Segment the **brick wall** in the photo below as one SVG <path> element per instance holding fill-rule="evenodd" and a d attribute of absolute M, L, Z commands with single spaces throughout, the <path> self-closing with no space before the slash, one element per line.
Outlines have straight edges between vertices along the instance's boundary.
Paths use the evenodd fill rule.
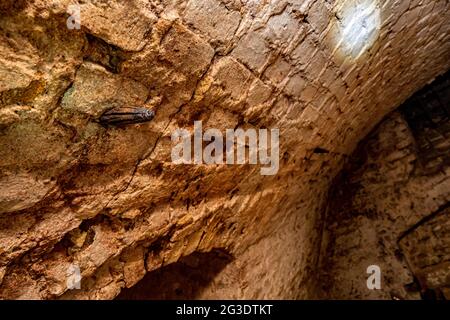
<path fill-rule="evenodd" d="M 362 141 L 331 189 L 322 248 L 322 297 L 337 298 L 400 299 L 441 298 L 448 293 L 448 243 L 448 204 L 450 193 L 449 167 L 445 160 L 448 152 L 434 153 L 424 148 L 423 141 L 427 141 L 438 150 L 445 148 L 443 143 L 432 139 L 436 132 L 442 132 L 441 139 L 448 144 L 448 134 L 441 129 L 447 127 L 450 119 L 445 113 L 445 103 L 437 105 L 435 99 L 423 99 L 439 89 L 442 97 L 450 88 L 441 84 L 448 80 L 448 74 L 419 92 L 383 121 L 369 137 Z M 369 290 L 365 282 L 369 276 L 366 271 L 371 264 L 380 266 L 382 273 L 382 286 L 380 290 Z M 430 110 L 431 117 L 422 116 Z"/>
<path fill-rule="evenodd" d="M 314 296 L 324 208 L 331 182 L 357 144 L 381 119 L 429 81 L 449 68 L 449 3 L 445 0 L 415 0 L 363 2 L 373 6 L 370 18 L 380 22 L 366 36 L 373 39 L 365 49 L 343 46 L 342 33 L 359 1 L 264 1 L 174 0 L 92 1 L 81 4 L 81 29 L 68 30 L 66 25 L 68 0 L 51 1 L 7 1 L 0 4 L 0 280 L 0 298 L 113 298 L 125 287 L 131 287 L 148 272 L 165 266 L 193 253 L 221 249 L 234 258 L 217 277 L 227 277 L 227 268 L 240 271 L 237 279 L 225 283 L 238 298 L 302 298 Z M 206 127 L 225 128 L 280 128 L 280 170 L 276 176 L 261 177 L 258 166 L 178 166 L 170 161 L 170 134 L 178 127 L 192 129 L 193 120 L 202 120 Z M 94 120 L 112 106 L 137 105 L 156 109 L 156 118 L 150 123 L 123 129 L 102 127 Z M 67 269 L 76 264 L 83 275 L 82 290 L 67 291 Z"/>

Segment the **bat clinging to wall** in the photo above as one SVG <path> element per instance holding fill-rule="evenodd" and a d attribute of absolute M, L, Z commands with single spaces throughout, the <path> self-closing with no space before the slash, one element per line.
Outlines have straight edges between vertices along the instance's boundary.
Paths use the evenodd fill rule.
<path fill-rule="evenodd" d="M 116 107 L 109 110 L 102 114 L 99 120 L 100 123 L 106 125 L 114 125 L 119 126 L 124 125 L 141 123 L 151 121 L 155 115 L 155 111 L 140 107 Z"/>

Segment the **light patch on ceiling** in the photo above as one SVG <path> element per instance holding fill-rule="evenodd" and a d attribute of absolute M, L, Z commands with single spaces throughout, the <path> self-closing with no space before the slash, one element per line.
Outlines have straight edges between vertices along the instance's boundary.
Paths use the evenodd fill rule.
<path fill-rule="evenodd" d="M 378 36 L 381 24 L 380 9 L 376 0 L 357 0 L 355 1 L 347 1 L 341 12 L 337 15 L 340 19 L 339 24 L 339 46 L 345 55 L 349 55 L 356 59 L 373 45 Z"/>

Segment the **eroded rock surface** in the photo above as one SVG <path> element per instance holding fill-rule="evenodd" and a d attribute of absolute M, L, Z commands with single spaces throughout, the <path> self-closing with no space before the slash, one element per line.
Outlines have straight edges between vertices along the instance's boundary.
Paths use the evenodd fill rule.
<path fill-rule="evenodd" d="M 375 42 L 356 58 L 341 50 L 340 33 L 343 15 L 359 1 L 215 0 L 90 1 L 81 3 L 81 29 L 67 29 L 69 0 L 47 1 L 6 1 L 0 5 L 0 297 L 44 299 L 67 298 L 112 299 L 125 287 L 132 287 L 149 272 L 171 264 L 195 252 L 205 253 L 219 248 L 233 258 L 216 276 L 226 278 L 223 298 L 312 298 L 317 291 L 317 268 L 324 208 L 330 183 L 356 145 L 383 117 L 429 81 L 450 68 L 450 4 L 445 0 L 426 0 L 378 1 L 380 24 Z M 179 127 L 192 130 L 194 120 L 202 120 L 205 128 L 280 128 L 280 169 L 275 176 L 261 176 L 258 165 L 174 165 L 170 157 L 172 132 Z M 152 122 L 123 128 L 101 126 L 95 119 L 107 108 L 122 105 L 137 105 L 155 109 L 156 117 Z M 78 266 L 83 277 L 81 290 L 67 290 L 67 270 L 74 265 Z"/>

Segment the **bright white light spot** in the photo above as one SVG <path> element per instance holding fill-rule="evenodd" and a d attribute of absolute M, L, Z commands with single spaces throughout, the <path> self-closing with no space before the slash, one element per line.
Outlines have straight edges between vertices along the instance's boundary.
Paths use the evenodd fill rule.
<path fill-rule="evenodd" d="M 342 13 L 341 26 L 341 39 L 340 41 L 341 47 L 346 55 L 350 55 L 355 58 L 359 57 L 364 52 L 373 45 L 378 35 L 381 23 L 380 10 L 375 0 L 357 0 L 355 1 L 351 1 Z"/>

